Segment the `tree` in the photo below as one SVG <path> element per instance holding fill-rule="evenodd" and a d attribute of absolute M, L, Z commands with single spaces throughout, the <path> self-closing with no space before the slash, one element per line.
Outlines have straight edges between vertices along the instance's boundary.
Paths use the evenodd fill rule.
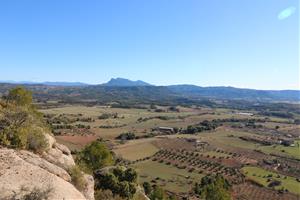
<path fill-rule="evenodd" d="M 137 174 L 134 169 L 128 168 L 130 169 L 127 169 L 123 167 L 110 167 L 112 168 L 101 169 L 94 172 L 95 185 L 95 189 L 98 190 L 110 190 L 115 196 L 115 194 L 128 199 L 132 198 L 133 196 L 136 192 L 136 185 L 137 187 L 136 180 Z"/>
<path fill-rule="evenodd" d="M 228 181 L 222 176 L 222 175 L 219 174 L 215 175 L 209 175 L 202 178 L 200 184 L 198 183 L 195 184 L 194 192 L 199 195 L 204 199 L 209 200 L 230 200 L 231 198 L 229 190 L 231 186 L 230 185 Z"/>
<path fill-rule="evenodd" d="M 125 170 L 124 175 L 124 180 L 128 181 L 129 182 L 136 182 L 137 180 L 137 176 L 138 176 L 136 172 L 133 168 L 129 168 Z"/>
<path fill-rule="evenodd" d="M 85 171 L 89 172 L 89 173 L 93 172 L 93 171 L 113 164 L 114 163 L 112 154 L 111 153 L 103 142 L 95 141 L 93 142 L 87 146 L 80 152 L 76 158 L 77 163 L 85 169 Z"/>

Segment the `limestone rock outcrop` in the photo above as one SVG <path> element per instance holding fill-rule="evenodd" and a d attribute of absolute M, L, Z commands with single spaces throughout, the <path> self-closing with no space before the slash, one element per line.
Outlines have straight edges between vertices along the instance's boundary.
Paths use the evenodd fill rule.
<path fill-rule="evenodd" d="M 50 198 L 47 199 L 59 199 L 82 200 L 80 199 L 94 200 L 94 180 L 92 176 L 84 174 L 84 177 L 86 181 L 86 185 L 83 191 L 79 192 L 71 182 L 71 177 L 67 171 L 72 167 L 76 165 L 70 151 L 66 146 L 56 143 L 55 138 L 46 133 L 46 138 L 48 142 L 49 146 L 48 150 L 40 155 L 24 150 L 17 150 L 0 147 L 0 199 L 19 199 L 25 195 L 33 191 L 38 191 Z"/>
<path fill-rule="evenodd" d="M 22 195 L 27 191 L 32 191 L 36 188 L 42 192 L 49 190 L 49 199 L 86 199 L 71 183 L 66 181 L 58 176 L 40 167 L 40 166 L 46 163 L 38 163 L 37 165 L 33 164 L 39 161 L 30 162 L 25 159 L 21 158 L 15 150 L 9 149 L 0 149 L 0 190 L 1 198 L 6 199 L 12 199 L 16 195 L 17 198 L 21 198 L 17 195 Z M 29 161 L 32 157 L 28 159 Z"/>
<path fill-rule="evenodd" d="M 82 192 L 84 196 L 85 196 L 87 200 L 94 200 L 94 180 L 93 176 L 86 174 L 85 173 L 84 178 L 86 182 L 86 186 L 84 190 Z"/>

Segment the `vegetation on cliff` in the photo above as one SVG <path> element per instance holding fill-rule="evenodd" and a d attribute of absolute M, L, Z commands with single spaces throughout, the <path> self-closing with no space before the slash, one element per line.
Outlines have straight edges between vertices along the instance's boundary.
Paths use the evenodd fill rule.
<path fill-rule="evenodd" d="M 15 148 L 26 149 L 39 153 L 45 150 L 48 145 L 44 133 L 49 131 L 48 127 L 44 122 L 41 114 L 36 109 L 32 104 L 32 96 L 30 91 L 28 91 L 22 87 L 17 87 L 9 91 L 8 95 L 3 97 L 0 101 L 0 145 L 6 146 L 11 148 Z"/>

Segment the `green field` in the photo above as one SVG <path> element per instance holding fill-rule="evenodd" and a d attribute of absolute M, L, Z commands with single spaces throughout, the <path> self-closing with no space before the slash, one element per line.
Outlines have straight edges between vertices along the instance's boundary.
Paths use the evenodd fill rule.
<path fill-rule="evenodd" d="M 64 114 L 68 117 L 75 117 L 71 115 L 93 118 L 92 122 L 85 122 L 79 121 L 73 122 L 88 125 L 92 128 L 88 131 L 94 132 L 95 137 L 100 137 L 111 142 L 112 146 L 112 151 L 118 156 L 131 161 L 136 161 L 151 156 L 161 149 L 174 149 L 187 148 L 185 143 L 179 142 L 175 139 L 182 138 L 193 138 L 205 142 L 210 145 L 199 150 L 204 156 L 217 157 L 215 158 L 227 157 L 236 158 L 225 152 L 236 153 L 247 156 L 247 153 L 256 155 L 254 150 L 260 150 L 264 153 L 269 154 L 273 153 L 283 156 L 296 158 L 300 159 L 300 140 L 297 140 L 294 147 L 287 147 L 280 145 L 276 145 L 268 146 L 253 142 L 240 139 L 241 136 L 250 136 L 267 135 L 271 132 L 259 132 L 259 129 L 244 128 L 234 128 L 230 122 L 214 130 L 206 131 L 196 134 L 178 134 L 139 139 L 120 142 L 114 138 L 122 133 L 131 132 L 138 136 L 144 136 L 152 132 L 153 128 L 161 126 L 176 127 L 185 129 L 188 125 L 194 125 L 205 120 L 221 119 L 230 118 L 242 119 L 246 118 L 251 119 L 264 119 L 264 116 L 248 116 L 237 114 L 233 111 L 229 109 L 214 109 L 202 108 L 200 109 L 180 107 L 180 112 L 157 112 L 147 109 L 133 109 L 113 108 L 101 106 L 95 106 L 91 107 L 83 106 L 66 106 L 64 107 L 42 110 L 43 113 L 57 115 Z M 195 182 L 200 180 L 204 175 L 196 172 L 190 172 L 186 169 L 179 169 L 173 166 L 149 160 L 139 161 L 131 166 L 135 168 L 139 175 L 139 183 L 141 184 L 145 181 L 162 186 L 165 190 L 177 193 L 181 192 L 186 193 L 191 190 Z M 281 175 L 277 178 L 278 174 L 263 169 L 258 167 L 245 167 L 241 169 L 248 178 L 267 187 L 269 185 L 267 176 L 271 174 L 273 179 L 281 181 L 281 185 L 274 188 L 278 190 L 284 188 L 295 194 L 300 194 L 299 189 L 299 184 L 294 177 L 289 177 L 285 178 Z M 295 125 L 279 123 L 287 119 L 271 118 L 275 122 L 260 123 L 268 129 L 273 130 L 279 124 L 281 133 L 297 130 Z M 68 137 L 66 142 L 63 137 L 57 137 L 59 141 L 73 149 L 79 149 L 83 146 L 82 141 L 72 140 Z M 105 113 L 119 113 L 117 118 L 98 119 L 98 117 Z M 157 119 L 158 116 L 163 117 L 167 117 L 167 119 Z M 216 149 L 224 150 L 224 153 L 217 152 Z M 166 110 L 168 107 L 158 107 Z M 110 126 L 109 128 L 101 127 L 99 126 Z M 138 120 L 140 117 L 147 120 Z M 89 139 L 82 137 L 83 141 Z M 186 145 L 193 145 L 191 142 Z M 256 159 L 254 156 L 249 159 Z M 160 142 L 164 139 L 166 142 Z"/>
<path fill-rule="evenodd" d="M 113 108 L 102 106 L 95 106 L 91 107 L 83 106 L 66 106 L 62 107 L 40 110 L 42 113 L 58 115 L 62 114 L 69 115 L 75 115 L 82 114 L 83 117 L 91 117 L 96 121 L 90 122 L 77 122 L 73 124 L 78 123 L 91 126 L 91 130 L 99 136 L 103 138 L 109 139 L 113 139 L 120 134 L 124 132 L 133 132 L 137 135 L 144 135 L 152 131 L 150 129 L 160 126 L 180 127 L 184 128 L 191 124 L 196 123 L 207 118 L 214 118 L 214 115 L 200 115 L 209 111 L 205 110 L 198 110 L 187 108 L 181 107 L 181 112 L 155 112 L 150 110 L 144 109 L 133 109 Z M 118 113 L 118 118 L 98 119 L 98 117 L 105 113 Z M 145 118 L 158 117 L 156 116 L 168 117 L 168 120 L 155 119 L 150 119 L 146 121 L 138 122 L 138 118 Z M 99 128 L 102 126 L 121 126 L 123 127 L 107 128 Z M 167 109 L 165 106 L 161 108 Z"/>
<path fill-rule="evenodd" d="M 286 156 L 294 157 L 295 158 L 300 159 L 300 140 L 296 140 L 294 143 L 295 146 L 286 146 L 280 145 L 264 146 L 260 148 L 263 151 L 269 153 L 274 153 Z"/>
<path fill-rule="evenodd" d="M 167 190 L 178 193 L 179 192 L 188 192 L 193 186 L 194 185 L 189 183 L 191 182 L 195 182 L 200 180 L 203 176 L 204 175 L 193 172 L 191 173 L 184 169 L 179 169 L 175 167 L 161 163 L 156 162 L 152 161 L 144 161 L 133 165 L 134 169 L 135 167 L 139 173 L 140 177 L 139 178 L 139 182 L 142 183 L 145 181 L 151 182 L 150 181 L 159 177 L 157 181 L 157 183 Z"/>
<path fill-rule="evenodd" d="M 154 140 L 151 138 L 149 139 L 143 139 L 131 141 L 127 142 L 126 144 L 115 146 L 113 150 L 116 154 L 116 155 L 120 156 L 125 159 L 132 161 L 139 160 L 137 159 L 142 159 L 146 157 L 151 156 L 156 153 L 159 149 L 152 144 L 150 142 Z"/>
<path fill-rule="evenodd" d="M 287 189 L 291 192 L 295 194 L 300 194 L 300 184 L 297 180 L 296 182 L 296 178 L 287 176 L 286 179 L 284 175 L 282 175 L 257 167 L 244 167 L 243 169 L 242 167 L 242 172 L 250 179 L 263 185 L 266 187 L 267 187 L 269 183 L 267 181 L 269 177 L 266 177 L 271 175 L 273 180 L 277 180 L 281 181 L 281 185 L 274 188 L 277 189 L 277 190 L 282 188 Z"/>

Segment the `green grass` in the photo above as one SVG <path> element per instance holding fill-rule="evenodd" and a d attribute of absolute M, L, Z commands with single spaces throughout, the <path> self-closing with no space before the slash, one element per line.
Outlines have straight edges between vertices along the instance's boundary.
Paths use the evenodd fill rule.
<path fill-rule="evenodd" d="M 300 183 L 296 181 L 296 178 L 287 176 L 286 179 L 284 177 L 286 176 L 276 173 L 257 167 L 244 167 L 243 169 L 242 167 L 242 172 L 250 179 L 263 185 L 266 187 L 267 187 L 269 183 L 267 182 L 268 178 L 267 176 L 270 175 L 272 175 L 272 179 L 281 181 L 281 185 L 274 188 L 277 189 L 277 190 L 282 188 L 287 189 L 292 193 L 300 195 Z M 279 174 L 280 178 L 277 177 Z"/>
<path fill-rule="evenodd" d="M 195 182 L 201 180 L 202 176 L 204 175 L 193 172 L 191 173 L 184 169 L 179 169 L 175 167 L 161 163 L 156 162 L 152 161 L 144 161 L 133 165 L 134 168 L 136 168 L 140 176 L 138 181 L 142 184 L 145 180 L 149 182 L 154 179 L 158 177 L 161 178 L 157 181 L 159 185 L 160 185 L 166 190 L 178 193 L 179 192 L 188 192 L 193 186 Z M 193 182 L 193 184 L 188 184 L 189 180 Z"/>
<path fill-rule="evenodd" d="M 113 150 L 116 154 L 124 158 L 125 159 L 133 161 L 147 157 L 152 155 L 156 153 L 159 149 L 152 144 L 151 143 L 152 139 L 150 138 L 151 139 L 136 140 L 130 141 L 127 143 L 123 145 L 114 146 L 116 147 Z"/>
<path fill-rule="evenodd" d="M 296 140 L 294 144 L 296 145 L 294 147 L 290 146 L 277 145 L 267 146 L 260 147 L 259 149 L 263 151 L 264 152 L 269 153 L 273 153 L 282 155 L 289 156 L 299 159 L 300 159 L 300 140 Z"/>

